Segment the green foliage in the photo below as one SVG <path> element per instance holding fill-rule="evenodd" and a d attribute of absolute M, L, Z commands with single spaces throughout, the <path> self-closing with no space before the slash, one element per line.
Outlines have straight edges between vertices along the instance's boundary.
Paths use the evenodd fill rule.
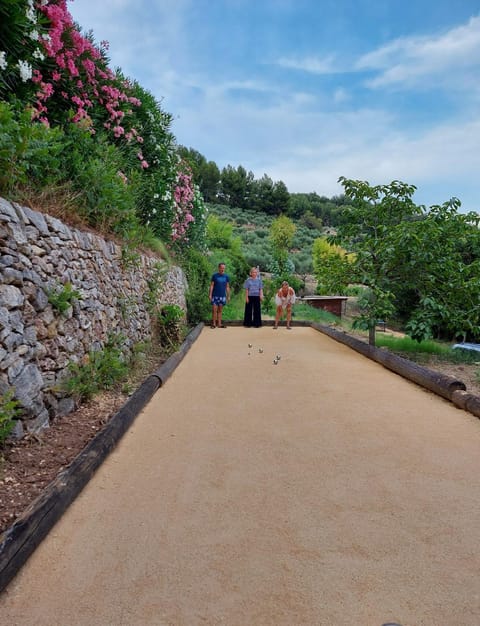
<path fill-rule="evenodd" d="M 214 215 L 210 215 L 207 219 L 206 242 L 209 249 L 218 248 L 225 249 L 231 247 L 231 243 L 233 238 L 233 224 L 221 219 Z"/>
<path fill-rule="evenodd" d="M 186 292 L 187 314 L 188 323 L 195 324 L 200 322 L 208 318 L 211 312 L 211 306 L 208 299 L 210 280 L 213 272 L 210 260 L 201 251 L 191 248 L 187 248 L 181 258 L 182 267 L 186 275 L 187 283 L 188 287 Z"/>
<path fill-rule="evenodd" d="M 245 258 L 249 267 L 255 267 L 259 266 L 261 269 L 266 270 L 272 267 L 273 263 L 273 258 L 269 249 L 269 245 L 267 248 L 264 244 L 257 244 L 251 245 L 245 248 Z"/>
<path fill-rule="evenodd" d="M 273 221 L 270 230 L 270 239 L 272 247 L 272 255 L 278 266 L 278 274 L 284 274 L 287 268 L 288 253 L 292 246 L 296 227 L 290 218 L 282 215 Z"/>
<path fill-rule="evenodd" d="M 313 272 L 312 256 L 307 249 L 292 253 L 290 257 L 293 263 L 295 269 L 295 273 L 304 276 Z"/>
<path fill-rule="evenodd" d="M 135 206 L 138 178 L 132 173 L 133 178 L 128 185 L 120 174 L 125 168 L 124 156 L 120 148 L 111 144 L 107 136 L 101 132 L 93 139 L 89 132 L 76 125 L 71 125 L 66 130 L 63 158 L 64 177 L 69 177 L 78 196 L 77 209 L 78 213 L 86 223 L 105 232 L 114 232 L 126 237 L 138 224 Z"/>
<path fill-rule="evenodd" d="M 219 188 L 220 176 L 220 171 L 217 165 L 212 161 L 207 162 L 206 158 L 196 150 L 192 148 L 187 148 L 183 146 L 178 146 L 178 154 L 189 163 L 193 173 L 195 183 L 199 186 L 200 191 L 203 197 L 206 202 L 215 202 Z"/>
<path fill-rule="evenodd" d="M 144 295 L 144 299 L 147 310 L 153 317 L 158 311 L 160 306 L 159 299 L 160 295 L 165 283 L 165 278 L 169 267 L 164 263 L 156 262 L 153 267 L 147 281 L 147 290 Z"/>
<path fill-rule="evenodd" d="M 359 282 L 368 288 L 359 302 L 363 310 L 357 326 L 369 329 L 369 343 L 374 345 L 376 320 L 390 318 L 395 309 L 392 285 L 398 275 L 399 233 L 403 224 L 422 214 L 422 209 L 413 203 L 412 198 L 416 188 L 399 181 L 394 181 L 388 185 L 369 186 L 369 182 L 350 180 L 340 176 L 340 181 L 344 187 L 347 196 L 353 204 L 345 208 L 345 223 L 338 228 L 338 237 L 332 241 L 341 241 L 346 248 L 355 251 L 354 269 Z"/>
<path fill-rule="evenodd" d="M 324 295 L 339 295 L 344 294 L 349 283 L 353 281 L 353 273 L 351 259 L 343 248 L 329 243 L 326 238 L 319 238 L 314 241 L 312 253 L 313 255 L 313 265 L 315 276 L 318 282 L 317 290 L 317 294 Z"/>
<path fill-rule="evenodd" d="M 83 363 L 69 363 L 70 376 L 64 383 L 64 390 L 81 401 L 89 399 L 102 390 L 109 389 L 126 377 L 129 371 L 128 361 L 121 347 L 125 338 L 121 335 L 110 334 L 102 350 L 91 350 Z"/>
<path fill-rule="evenodd" d="M 245 295 L 243 291 L 240 291 L 231 297 L 230 301 L 227 306 L 223 307 L 222 318 L 224 321 L 239 320 L 243 320 L 244 315 L 245 303 Z M 208 314 L 211 316 L 211 309 Z M 203 319 L 209 319 L 208 317 Z"/>
<path fill-rule="evenodd" d="M 344 209 L 349 203 L 348 199 L 344 195 L 328 198 L 324 196 L 319 196 L 316 192 L 310 193 L 291 193 L 287 215 L 293 219 L 298 220 L 306 226 L 320 231 L 322 227 L 335 227 L 344 222 Z"/>
<path fill-rule="evenodd" d="M 244 208 L 248 207 L 248 200 L 251 194 L 254 177 L 253 172 L 248 172 L 240 165 L 237 169 L 228 164 L 221 172 L 221 178 L 219 188 L 219 194 L 222 200 L 230 206 Z"/>
<path fill-rule="evenodd" d="M 8 104 L 0 101 L 0 193 L 8 196 L 17 188 L 28 185 L 37 190 L 41 189 L 43 185 L 58 183 L 61 164 L 60 155 L 63 149 L 62 142 L 63 136 L 61 131 L 57 129 L 50 129 L 41 124 L 32 124 L 30 112 L 19 105 Z"/>
<path fill-rule="evenodd" d="M 393 337 L 387 334 L 379 333 L 377 339 L 377 345 L 385 348 L 397 354 L 404 355 L 418 363 L 425 363 L 427 366 L 431 360 L 447 363 L 457 364 L 478 365 L 479 356 L 477 352 L 462 349 L 452 348 L 450 344 L 443 342 L 432 340 L 424 340 L 418 341 L 409 337 Z M 480 370 L 476 370 L 474 375 L 477 381 L 480 382 Z"/>
<path fill-rule="evenodd" d="M 273 316 L 275 313 L 275 307 L 274 300 L 275 294 L 279 287 L 278 281 L 276 281 L 270 278 L 262 278 L 263 290 L 264 298 L 263 305 L 263 309 L 270 312 Z"/>
<path fill-rule="evenodd" d="M 209 204 L 208 209 L 210 214 L 232 224 L 234 235 L 240 238 L 242 243 L 242 253 L 250 267 L 259 266 L 262 271 L 268 271 L 272 269 L 278 272 L 278 264 L 274 264 L 272 248 L 268 239 L 271 226 L 275 218 L 262 212 L 246 209 L 232 209 L 225 205 Z M 320 236 L 321 232 L 315 229 L 308 228 L 296 221 L 296 228 L 288 260 L 294 264 L 291 270 L 300 274 L 312 273 L 312 264 L 311 251 L 314 240 Z"/>
<path fill-rule="evenodd" d="M 210 259 L 211 266 L 210 276 L 217 271 L 218 264 L 223 261 L 226 265 L 226 272 L 230 278 L 230 287 L 235 293 L 243 288 L 243 284 L 249 274 L 250 268 L 243 255 L 234 249 L 230 248 L 231 249 L 217 249 L 213 250 Z"/>
<path fill-rule="evenodd" d="M 341 320 L 333 314 L 318 308 L 302 303 L 297 302 L 292 309 L 292 313 L 296 320 L 300 320 L 318 323 L 328 325 L 328 324 L 341 325 Z"/>
<path fill-rule="evenodd" d="M 117 305 L 123 320 L 129 319 L 137 304 L 136 300 L 133 296 L 127 297 L 117 297 Z"/>
<path fill-rule="evenodd" d="M 480 258 L 473 252 L 480 242 L 479 216 L 473 213 L 461 214 L 457 212 L 460 205 L 458 200 L 453 199 L 440 206 L 432 206 L 422 221 L 410 225 L 402 231 L 401 245 L 407 247 L 408 253 L 404 257 L 405 270 L 403 274 L 404 284 L 410 287 L 410 292 L 401 292 L 404 298 L 409 295 L 410 313 L 406 318 L 409 332 L 418 339 L 430 337 L 443 338 L 479 338 L 480 314 L 478 304 L 480 297 Z"/>
<path fill-rule="evenodd" d="M 15 426 L 15 422 L 19 417 L 21 413 L 20 402 L 14 398 L 14 390 L 9 390 L 0 397 L 0 446 L 3 445 Z"/>
<path fill-rule="evenodd" d="M 161 345 L 169 351 L 173 351 L 177 349 L 181 336 L 181 326 L 185 319 L 185 312 L 177 305 L 167 304 L 162 306 L 157 316 L 159 340 Z"/>
<path fill-rule="evenodd" d="M 55 288 L 46 291 L 49 303 L 58 311 L 62 314 L 66 313 L 71 306 L 73 301 L 82 299 L 82 295 L 79 291 L 75 290 L 70 282 L 67 282 L 63 285 L 59 285 Z"/>
<path fill-rule="evenodd" d="M 121 247 L 121 264 L 123 268 L 128 269 L 135 269 L 139 267 L 141 263 L 141 256 L 139 252 L 136 248 L 126 244 Z"/>
<path fill-rule="evenodd" d="M 59 4 L 54 18 L 49 3 L 6 0 L 0 5 L 0 67 L 0 97 L 12 103 L 0 102 L 0 193 L 11 199 L 49 198 L 49 212 L 53 206 L 64 218 L 65 198 L 78 224 L 78 219 L 103 232 L 116 233 L 132 245 L 143 237 L 152 241 L 151 232 L 170 244 L 173 238 L 205 250 L 205 216 L 202 196 L 187 181 L 185 185 L 192 194 L 181 207 L 183 199 L 177 192 L 181 175 L 174 137 L 170 130 L 172 115 L 165 113 L 152 95 L 136 83 L 126 80 L 119 69 L 113 72 L 109 69 L 104 47 L 95 45 L 92 33 L 84 37 L 73 23 L 64 2 Z M 34 33 L 60 41 L 62 45 L 56 56 Z M 65 58 L 70 69 L 65 69 Z"/>
<path fill-rule="evenodd" d="M 431 340 L 427 340 L 417 341 L 410 337 L 397 337 L 382 333 L 379 333 L 376 342 L 379 347 L 385 347 L 394 352 L 401 352 L 413 354 L 421 353 L 454 358 L 452 353 L 454 352 L 449 345 Z"/>
<path fill-rule="evenodd" d="M 393 303 L 393 294 L 374 285 L 363 290 L 358 298 L 357 303 L 360 310 L 360 315 L 353 321 L 353 328 L 356 328 L 369 331 L 369 344 L 375 344 L 375 329 L 377 324 L 377 320 L 385 320 L 391 318 L 395 310 Z M 372 320 L 372 313 L 376 314 Z"/>
<path fill-rule="evenodd" d="M 35 85 L 29 80 L 25 80 L 18 69 L 18 60 L 27 60 L 27 66 L 31 72 L 30 60 L 34 58 L 34 54 L 41 51 L 39 41 L 25 35 L 34 29 L 40 34 L 44 34 L 44 20 L 39 19 L 37 23 L 31 21 L 27 14 L 27 2 L 20 0 L 1 0 L 0 5 L 0 34 L 1 50 L 4 54 L 3 63 L 7 66 L 2 68 L 0 75 L 0 100 L 7 100 L 13 93 L 27 102 L 31 100 L 35 92 Z"/>

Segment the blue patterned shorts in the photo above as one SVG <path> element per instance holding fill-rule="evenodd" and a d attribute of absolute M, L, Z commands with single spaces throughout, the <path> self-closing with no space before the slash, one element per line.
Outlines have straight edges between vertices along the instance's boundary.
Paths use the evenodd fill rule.
<path fill-rule="evenodd" d="M 216 306 L 220 305 L 222 306 L 226 304 L 226 297 L 214 296 L 211 300 L 212 305 L 216 305 Z"/>

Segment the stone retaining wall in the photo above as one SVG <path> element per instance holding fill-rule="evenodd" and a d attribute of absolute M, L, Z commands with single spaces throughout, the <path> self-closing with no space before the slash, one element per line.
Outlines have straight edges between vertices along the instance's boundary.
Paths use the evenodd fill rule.
<path fill-rule="evenodd" d="M 151 337 L 151 322 L 145 300 L 152 293 L 148 281 L 162 274 L 161 289 L 156 295 L 160 303 L 177 304 L 185 310 L 185 276 L 179 267 L 168 267 L 164 261 L 143 254 L 135 264 L 122 262 L 122 247 L 91 233 L 72 228 L 57 219 L 0 198 L 0 395 L 13 388 L 24 410 L 23 421 L 17 423 L 15 435 L 20 437 L 25 431 L 36 432 L 48 426 L 51 418 L 67 414 L 75 408 L 74 401 L 61 390 L 61 385 L 67 375 L 69 362 L 81 362 L 91 350 L 102 348 L 110 332 L 124 336 L 127 347 Z M 68 282 L 80 295 L 63 314 L 49 302 L 49 293 L 62 290 Z"/>

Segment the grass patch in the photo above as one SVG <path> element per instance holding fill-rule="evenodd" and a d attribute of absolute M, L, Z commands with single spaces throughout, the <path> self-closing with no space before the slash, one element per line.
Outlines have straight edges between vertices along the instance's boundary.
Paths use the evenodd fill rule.
<path fill-rule="evenodd" d="M 395 337 L 378 333 L 376 335 L 376 343 L 377 347 L 384 347 L 393 352 L 408 355 L 418 361 L 425 360 L 433 356 L 440 360 L 455 363 L 469 363 L 473 364 L 480 361 L 480 354 L 472 351 L 457 349 L 453 350 L 449 344 L 431 340 L 427 340 L 420 342 L 415 341 L 409 337 Z"/>
<path fill-rule="evenodd" d="M 335 324 L 345 326 L 345 324 L 336 316 L 328 312 L 321 309 L 317 309 L 307 304 L 299 303 L 293 307 L 292 314 L 292 320 L 316 322 L 322 324 Z M 245 298 L 244 290 L 234 295 L 231 299 L 230 303 L 223 308 L 222 319 L 226 321 L 243 320 L 244 316 Z M 269 307 L 262 305 L 262 316 L 275 318 L 275 306 L 272 302 Z"/>

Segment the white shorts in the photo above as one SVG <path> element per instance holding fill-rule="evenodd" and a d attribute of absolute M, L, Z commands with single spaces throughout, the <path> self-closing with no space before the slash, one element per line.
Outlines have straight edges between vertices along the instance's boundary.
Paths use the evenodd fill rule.
<path fill-rule="evenodd" d="M 293 305 L 295 301 L 295 296 L 293 295 L 289 295 L 286 297 L 281 297 L 277 294 L 275 297 L 275 302 L 276 306 L 281 306 L 284 310 L 289 304 Z"/>

